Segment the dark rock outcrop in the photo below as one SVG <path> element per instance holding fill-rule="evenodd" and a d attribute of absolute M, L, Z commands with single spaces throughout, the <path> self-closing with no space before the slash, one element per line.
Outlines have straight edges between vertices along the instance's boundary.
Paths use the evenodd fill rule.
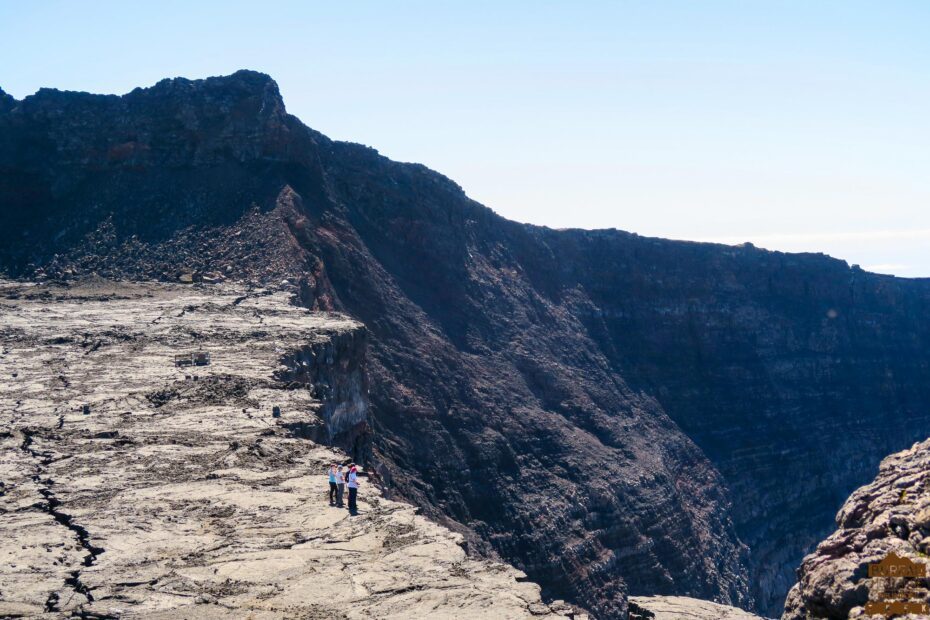
<path fill-rule="evenodd" d="M 624 615 L 627 593 L 689 595 L 776 613 L 802 554 L 826 533 L 841 499 L 866 480 L 880 457 L 930 434 L 930 284 L 869 274 L 823 255 L 790 255 L 754 249 L 648 239 L 617 231 L 558 231 L 509 222 L 468 198 L 454 182 L 419 165 L 395 163 L 362 146 L 331 141 L 288 115 L 270 77 L 243 71 L 227 78 L 168 80 L 118 98 L 46 90 L 0 108 L 0 264 L 9 274 L 56 278 L 87 275 L 191 281 L 230 278 L 289 287 L 308 308 L 345 310 L 370 329 L 371 422 L 375 431 L 371 457 L 389 488 L 465 535 L 473 552 L 497 552 L 544 586 L 548 594 L 584 605 L 603 618 Z"/>
<path fill-rule="evenodd" d="M 366 341 L 364 329 L 338 335 L 328 341 L 306 345 L 285 355 L 282 368 L 277 374 L 279 379 L 286 382 L 307 385 L 316 398 L 320 399 L 323 405 L 319 414 L 324 423 L 325 434 L 318 438 L 323 442 L 340 445 L 360 461 L 365 451 L 364 447 L 351 439 L 367 439 L 368 419 L 368 383 L 364 368 Z"/>
<path fill-rule="evenodd" d="M 783 620 L 808 620 L 867 617 L 865 607 L 869 602 L 878 603 L 891 601 L 887 591 L 889 585 L 898 587 L 897 598 L 903 602 L 927 603 L 930 598 L 930 581 L 926 578 L 899 578 L 895 584 L 887 583 L 889 578 L 869 576 L 869 565 L 880 564 L 890 553 L 925 566 L 930 548 L 930 439 L 884 459 L 877 476 L 871 483 L 856 490 L 845 503 L 835 518 L 838 529 L 805 558 L 798 572 L 799 580 L 788 595 Z"/>

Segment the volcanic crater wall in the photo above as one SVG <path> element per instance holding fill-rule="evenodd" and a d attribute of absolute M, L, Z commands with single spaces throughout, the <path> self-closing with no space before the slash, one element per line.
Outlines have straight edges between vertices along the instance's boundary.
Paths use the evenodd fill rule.
<path fill-rule="evenodd" d="M 869 479 L 882 456 L 930 434 L 929 283 L 870 274 L 825 256 L 650 239 L 617 231 L 558 231 L 509 222 L 466 197 L 454 182 L 420 165 L 394 163 L 365 146 L 331 141 L 287 114 L 273 80 L 259 73 L 243 72 L 224 78 L 168 81 L 118 97 L 44 90 L 19 102 L 0 93 L 0 265 L 9 274 L 62 279 L 92 273 L 109 277 L 177 279 L 184 270 L 289 289 L 308 307 L 346 311 L 368 328 L 372 440 L 370 459 L 393 491 L 463 534 L 473 552 L 499 554 L 527 572 L 550 595 L 569 599 L 608 619 L 626 614 L 626 594 L 678 594 L 718 600 L 777 614 L 799 559 L 830 527 L 831 517 L 849 491 Z M 338 378 L 306 375 L 305 379 L 349 392 L 362 389 L 349 370 Z M 331 431 L 338 434 L 357 417 L 357 411 L 330 412 Z"/>

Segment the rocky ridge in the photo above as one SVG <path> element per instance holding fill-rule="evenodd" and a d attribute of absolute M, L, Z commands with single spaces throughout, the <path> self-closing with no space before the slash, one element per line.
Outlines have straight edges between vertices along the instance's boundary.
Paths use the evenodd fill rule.
<path fill-rule="evenodd" d="M 879 563 L 891 553 L 926 566 L 930 551 L 930 439 L 884 459 L 875 480 L 853 492 L 836 516 L 837 530 L 818 545 L 814 551 L 804 559 L 798 571 L 798 581 L 788 595 L 782 620 L 810 620 L 870 617 L 864 608 L 869 601 L 878 602 L 886 599 L 887 578 L 869 577 L 868 566 Z M 930 578 L 908 579 L 910 588 L 908 597 L 918 602 L 930 602 Z M 911 614 L 905 617 L 926 617 L 926 615 Z M 897 585 L 902 585 L 904 578 L 897 580 Z"/>
<path fill-rule="evenodd" d="M 326 504 L 327 464 L 346 461 L 347 454 L 302 438 L 306 429 L 336 423 L 327 413 L 328 386 L 351 402 L 368 399 L 344 386 L 356 385 L 364 349 L 343 344 L 365 336 L 361 325 L 341 315 L 309 312 L 291 304 L 287 293 L 222 285 L 192 287 L 93 281 L 64 287 L 0 282 L 0 607 L 0 617 L 165 618 L 584 618 L 564 602 L 544 603 L 524 574 L 504 564 L 467 558 L 458 535 L 417 515 L 415 507 L 384 498 L 372 479 L 364 479 L 358 516 Z M 195 351 L 211 353 L 209 366 L 176 366 L 174 356 Z M 292 364 L 327 367 L 301 377 Z M 322 384 L 343 375 L 343 388 Z M 339 437 L 339 427 L 322 434 Z"/>

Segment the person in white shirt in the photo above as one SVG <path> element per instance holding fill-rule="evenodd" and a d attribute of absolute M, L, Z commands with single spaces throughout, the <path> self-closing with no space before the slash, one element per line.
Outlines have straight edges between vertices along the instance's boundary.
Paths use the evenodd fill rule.
<path fill-rule="evenodd" d="M 347 484 L 349 492 L 348 507 L 349 511 L 353 514 L 357 512 L 357 493 L 359 484 L 356 464 L 352 463 L 349 467 L 348 479 L 348 484 Z"/>
<path fill-rule="evenodd" d="M 343 497 L 345 486 L 345 468 L 341 465 L 336 472 L 336 506 L 343 507 Z"/>

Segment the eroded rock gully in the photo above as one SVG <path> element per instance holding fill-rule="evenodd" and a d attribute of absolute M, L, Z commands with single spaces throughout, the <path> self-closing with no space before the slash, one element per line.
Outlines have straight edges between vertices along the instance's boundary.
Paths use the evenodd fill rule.
<path fill-rule="evenodd" d="M 467 558 L 456 535 L 418 515 L 412 506 L 384 499 L 374 484 L 363 484 L 359 516 L 326 504 L 324 471 L 330 462 L 347 460 L 347 454 L 294 435 L 294 424 L 319 425 L 324 437 L 338 437 L 341 430 L 327 431 L 324 412 L 364 402 L 364 330 L 358 323 L 338 314 L 309 312 L 291 304 L 286 293 L 218 285 L 196 287 L 95 281 L 66 287 L 0 282 L 0 492 L 0 616 L 114 618 L 345 618 L 478 617 L 511 618 L 583 617 L 565 603 L 543 604 L 538 587 L 510 566 Z M 202 350 L 212 354 L 208 366 L 175 366 L 173 355 Z M 293 375 L 295 358 L 301 368 L 325 365 L 309 374 L 329 382 L 330 391 Z M 281 408 L 281 417 L 272 418 L 272 406 Z"/>

